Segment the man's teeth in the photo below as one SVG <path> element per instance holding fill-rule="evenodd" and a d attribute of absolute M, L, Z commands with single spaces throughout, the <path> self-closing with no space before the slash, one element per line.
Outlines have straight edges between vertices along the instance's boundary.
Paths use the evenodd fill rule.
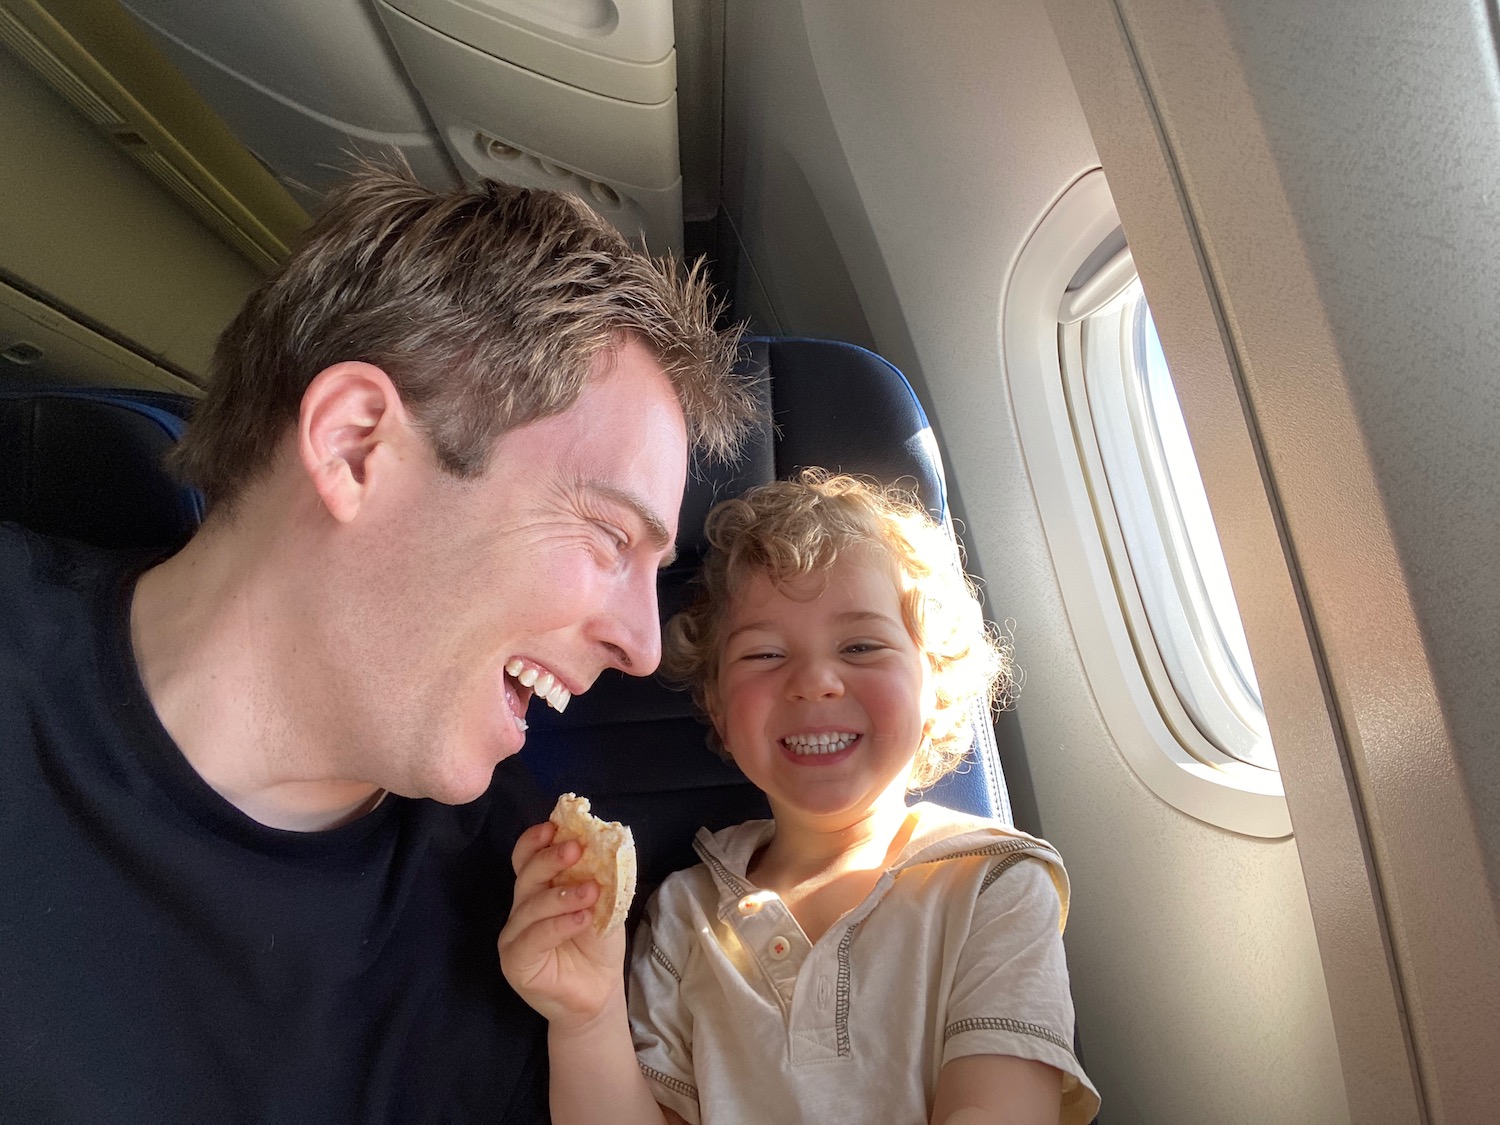
<path fill-rule="evenodd" d="M 845 749 L 860 737 L 852 733 L 820 733 L 818 734 L 803 734 L 786 736 L 783 740 L 784 744 L 796 754 L 805 755 L 832 754 Z"/>
<path fill-rule="evenodd" d="M 542 698 L 553 709 L 560 713 L 565 710 L 572 697 L 571 693 L 553 675 L 538 668 L 524 663 L 520 658 L 513 658 L 505 664 L 505 672 L 519 682 L 523 687 L 532 688 L 534 694 Z M 522 729 L 526 729 L 523 722 Z"/>

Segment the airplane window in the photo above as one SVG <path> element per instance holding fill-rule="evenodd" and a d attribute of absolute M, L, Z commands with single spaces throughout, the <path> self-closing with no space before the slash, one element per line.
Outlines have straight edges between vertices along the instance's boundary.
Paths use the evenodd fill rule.
<path fill-rule="evenodd" d="M 1173 807 L 1209 823 L 1253 836 L 1281 839 L 1292 832 L 1284 792 L 1243 625 L 1182 409 L 1104 173 L 1096 169 L 1082 176 L 1041 219 L 1012 269 L 1004 300 L 1005 385 L 1059 589 L 1090 689 L 1118 752 L 1145 785 Z M 1204 448 L 1245 437 L 1228 415 L 1209 419 L 1198 437 Z M 1213 380 L 1217 373 L 1204 369 L 1193 377 Z M 1233 379 L 1226 355 L 1222 378 Z"/>
<path fill-rule="evenodd" d="M 1191 752 L 1199 734 L 1222 752 L 1253 766 L 1275 770 L 1276 762 L 1241 621 L 1194 452 L 1151 314 L 1138 279 L 1133 279 L 1118 296 L 1080 320 L 1079 369 L 1070 381 L 1069 397 L 1087 396 L 1087 411 L 1074 410 L 1075 425 L 1087 414 L 1104 472 L 1104 488 L 1119 520 L 1119 540 L 1106 546 L 1123 549 L 1124 558 L 1113 560 L 1118 574 L 1131 576 L 1137 596 L 1120 599 L 1138 651 L 1156 649 L 1141 663 L 1155 695 L 1176 694 L 1194 731 L 1183 731 L 1170 712 L 1167 721 Z"/>

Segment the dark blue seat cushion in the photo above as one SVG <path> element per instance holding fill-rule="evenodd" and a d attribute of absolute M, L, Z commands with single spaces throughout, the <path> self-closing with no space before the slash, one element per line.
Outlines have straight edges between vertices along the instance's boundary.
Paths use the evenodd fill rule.
<path fill-rule="evenodd" d="M 162 467 L 162 457 L 182 433 L 191 400 L 177 395 L 147 391 L 60 389 L 0 389 L 0 516 L 42 532 L 110 548 L 174 548 L 183 544 L 202 519 L 202 501 L 195 491 L 181 487 Z"/>

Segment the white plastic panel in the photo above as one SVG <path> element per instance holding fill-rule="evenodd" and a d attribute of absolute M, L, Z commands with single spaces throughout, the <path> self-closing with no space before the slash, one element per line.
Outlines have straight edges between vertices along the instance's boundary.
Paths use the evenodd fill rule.
<path fill-rule="evenodd" d="M 127 386 L 192 395 L 202 394 L 200 387 L 74 319 L 6 284 L 0 282 L 0 385 L 13 386 L 28 380 L 42 386 L 81 384 L 111 387 Z"/>
<path fill-rule="evenodd" d="M 303 203 L 312 203 L 340 174 L 341 155 L 350 150 L 397 149 L 404 154 L 422 181 L 435 185 L 453 182 L 453 172 L 418 102 L 364 0 L 217 0 L 212 5 L 183 0 L 123 0 L 123 7 L 133 15 L 176 67 L 244 142 L 293 189 Z"/>
<path fill-rule="evenodd" d="M 568 190 L 580 195 L 628 235 L 643 238 L 655 253 L 680 250 L 682 235 L 681 187 L 675 95 L 658 105 L 645 105 L 602 96 L 520 68 L 443 34 L 381 2 L 376 6 L 450 153 L 467 179 L 490 177 L 522 185 Z"/>
<path fill-rule="evenodd" d="M 526 69 L 610 97 L 650 104 L 662 103 L 673 95 L 676 84 L 672 0 L 627 0 L 556 0 L 546 4 L 521 0 L 390 0 L 393 7 L 438 31 Z"/>

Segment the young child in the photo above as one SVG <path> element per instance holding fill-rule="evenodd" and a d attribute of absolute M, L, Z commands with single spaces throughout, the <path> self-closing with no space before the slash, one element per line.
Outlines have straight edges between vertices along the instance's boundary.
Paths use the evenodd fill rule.
<path fill-rule="evenodd" d="M 902 496 L 847 477 L 810 472 L 797 481 L 768 484 L 716 507 L 707 521 L 711 546 L 697 603 L 668 623 L 667 671 L 691 684 L 726 754 L 767 796 L 774 818 L 697 836 L 700 865 L 670 877 L 652 900 L 635 939 L 628 1006 L 622 982 L 623 934 L 600 940 L 589 925 L 595 883 L 556 890 L 549 883 L 579 856 L 574 842 L 551 847 L 551 825 L 531 829 L 517 845 L 515 905 L 499 944 L 507 980 L 550 1021 L 551 1095 L 555 1123 L 691 1122 L 1080 1123 L 1092 1121 L 1100 1100 L 1072 1052 L 1073 1014 L 1061 937 L 1069 891 L 1061 860 L 1048 844 L 995 822 L 905 799 L 953 769 L 966 754 L 970 706 L 1010 686 L 1009 651 L 996 643 L 945 532 Z"/>

